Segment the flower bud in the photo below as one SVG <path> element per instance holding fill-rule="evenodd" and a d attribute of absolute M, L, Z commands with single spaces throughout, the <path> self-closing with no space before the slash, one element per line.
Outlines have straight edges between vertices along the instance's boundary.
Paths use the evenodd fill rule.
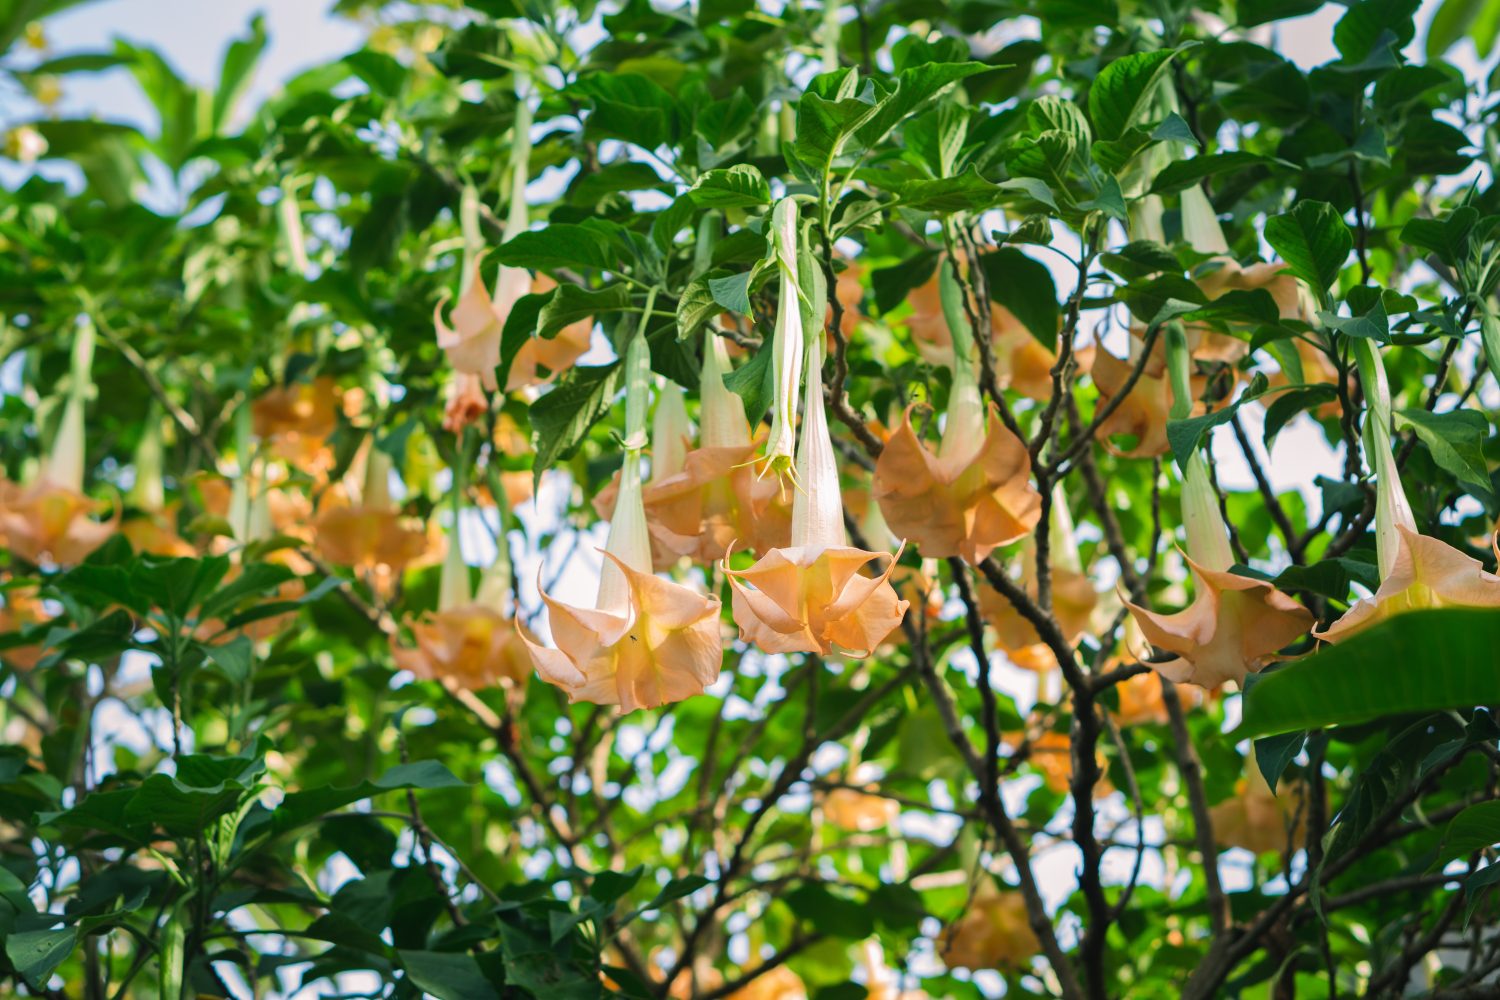
<path fill-rule="evenodd" d="M 1218 219 L 1217 214 L 1200 186 L 1195 184 L 1183 190 L 1180 196 L 1182 231 L 1184 239 L 1192 248 L 1200 253 L 1211 255 L 1228 255 L 1229 249 Z"/>
<path fill-rule="evenodd" d="M 793 500 L 791 543 L 793 547 L 807 547 L 816 550 L 847 545 L 838 469 L 831 441 L 822 394 L 813 388 L 820 384 L 823 341 L 820 336 L 809 340 L 806 347 L 806 377 L 810 389 L 807 395 L 796 459 L 796 475 L 797 491 Z"/>
<path fill-rule="evenodd" d="M 725 385 L 723 378 L 731 370 L 727 349 L 721 338 L 710 329 L 705 335 L 702 370 L 700 380 L 700 400 L 701 445 L 706 448 L 740 447 L 750 443 L 750 430 L 742 399 Z"/>
<path fill-rule="evenodd" d="M 651 482 L 659 482 L 682 471 L 685 465 L 688 440 L 692 432 L 681 388 L 669 380 L 664 380 L 658 398 L 652 426 L 652 449 Z"/>
<path fill-rule="evenodd" d="M 1209 478 L 1205 459 L 1201 451 L 1195 451 L 1189 459 L 1184 473 L 1182 489 L 1182 515 L 1187 541 L 1187 556 L 1204 569 L 1225 573 L 1235 562 L 1230 546 L 1228 530 L 1221 512 L 1217 493 Z"/>
<path fill-rule="evenodd" d="M 453 521 L 449 529 L 448 548 L 441 570 L 438 608 L 438 612 L 445 612 L 472 602 L 468 565 L 463 558 L 461 539 L 461 509 L 455 504 Z"/>
<path fill-rule="evenodd" d="M 788 471 L 794 463 L 796 418 L 801 388 L 804 334 L 797 265 L 797 232 L 798 218 L 796 202 L 788 198 L 778 203 L 773 212 L 773 240 L 780 278 L 778 304 L 772 347 L 772 365 L 774 370 L 772 423 L 765 454 L 766 468 L 779 476 Z"/>

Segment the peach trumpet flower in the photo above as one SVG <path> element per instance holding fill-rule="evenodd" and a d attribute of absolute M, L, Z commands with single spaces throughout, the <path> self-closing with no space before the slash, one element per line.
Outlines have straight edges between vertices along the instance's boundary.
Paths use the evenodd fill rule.
<path fill-rule="evenodd" d="M 277 386 L 267 390 L 251 404 L 252 427 L 255 435 L 268 443 L 273 454 L 299 469 L 316 473 L 325 473 L 334 466 L 335 458 L 327 440 L 337 428 L 339 415 L 345 408 L 344 394 L 332 377 L 320 376 L 310 381 Z"/>
<path fill-rule="evenodd" d="M 377 448 L 367 445 L 363 485 L 356 502 L 350 503 L 345 497 L 331 492 L 322 503 L 314 527 L 313 542 L 319 553 L 332 563 L 361 570 L 373 570 L 382 575 L 398 574 L 409 565 L 422 559 L 430 551 L 427 531 L 408 523 L 390 496 L 391 458 Z"/>
<path fill-rule="evenodd" d="M 992 302 L 990 312 L 991 356 L 998 386 L 1013 390 L 1030 399 L 1044 401 L 1052 395 L 1052 368 L 1056 360 L 1054 352 L 1040 342 L 1015 315 L 1003 306 Z M 950 266 L 946 257 L 939 260 L 940 272 L 910 293 L 907 300 L 913 310 L 905 323 L 920 356 L 935 367 L 952 367 L 954 360 L 954 338 L 942 306 L 941 280 L 940 271 Z"/>
<path fill-rule="evenodd" d="M 979 563 L 996 548 L 1030 534 L 1040 519 L 1041 496 L 1030 483 L 1031 461 L 1026 444 L 1000 422 L 994 410 L 985 411 L 974 369 L 972 334 L 963 315 L 948 316 L 954 337 L 953 380 L 946 422 L 937 453 L 930 452 L 917 437 L 911 425 L 910 406 L 876 462 L 872 491 L 892 532 L 915 543 L 925 556 L 940 558 L 959 556 L 971 563 Z M 958 294 L 956 282 L 945 265 L 943 280 L 951 296 Z"/>
<path fill-rule="evenodd" d="M 420 678 L 473 691 L 493 686 L 524 690 L 533 667 L 521 636 L 530 636 L 523 624 L 505 613 L 509 584 L 508 563 L 502 550 L 495 563 L 483 576 L 476 596 L 470 593 L 468 567 L 463 558 L 458 527 L 455 521 L 442 571 L 438 609 L 409 624 L 414 645 L 391 644 L 396 665 Z"/>
<path fill-rule="evenodd" d="M 1183 515 L 1187 536 L 1187 560 L 1196 581 L 1196 595 L 1190 607 L 1174 614 L 1160 614 L 1126 601 L 1146 641 L 1177 656 L 1173 660 L 1149 665 L 1169 680 L 1212 689 L 1228 681 L 1242 681 L 1248 673 L 1255 673 L 1277 658 L 1278 651 L 1307 632 L 1314 620 L 1310 612 L 1267 582 L 1229 572 L 1234 560 L 1229 547 L 1227 531 L 1201 453 L 1195 452 L 1188 462 L 1182 493 Z"/>
<path fill-rule="evenodd" d="M 1238 847 L 1256 854 L 1295 851 L 1305 837 L 1307 787 L 1298 781 L 1279 781 L 1279 792 L 1274 793 L 1260 771 L 1253 749 L 1246 762 L 1246 775 L 1237 782 L 1232 797 L 1210 807 L 1209 813 L 1216 843 L 1222 848 Z"/>
<path fill-rule="evenodd" d="M 1500 608 L 1500 576 L 1485 571 L 1481 562 L 1440 540 L 1418 532 L 1391 447 L 1389 390 L 1377 351 L 1368 342 L 1360 341 L 1354 347 L 1370 406 L 1365 429 L 1366 453 L 1372 457 L 1377 481 L 1376 535 L 1381 584 L 1372 596 L 1358 600 L 1343 616 L 1313 636 L 1323 641 L 1338 642 L 1381 621 L 1412 610 L 1442 607 Z"/>
<path fill-rule="evenodd" d="M 1099 436 L 1106 449 L 1116 456 L 1126 458 L 1149 458 L 1168 454 L 1171 449 L 1166 432 L 1167 421 L 1178 401 L 1164 362 L 1157 359 L 1156 354 L 1162 348 L 1159 340 L 1140 376 L 1119 404 L 1100 425 Z M 1141 345 L 1133 336 L 1130 341 L 1131 355 L 1127 360 L 1120 359 L 1101 347 L 1093 355 L 1090 373 L 1100 397 L 1099 407 L 1124 392 L 1132 372 L 1139 361 Z M 1134 437 L 1136 443 L 1127 449 L 1116 445 L 1111 439 L 1122 436 Z M 1195 394 L 1203 388 L 1205 381 L 1195 375 L 1190 382 Z M 1200 404 L 1189 401 L 1195 411 L 1201 408 Z"/>
<path fill-rule="evenodd" d="M 943 932 L 939 942 L 939 955 L 949 968 L 963 968 L 975 971 L 1022 968 L 1041 950 L 1041 945 L 1031 928 L 1024 900 L 1019 891 L 999 891 L 984 876 L 966 911 Z"/>
<path fill-rule="evenodd" d="M 93 386 L 90 375 L 95 337 L 92 324 L 85 320 L 79 323 L 72 354 L 71 376 L 57 432 L 33 482 L 24 486 L 0 478 L 0 541 L 13 555 L 36 565 L 70 566 L 80 562 L 116 533 L 122 515 L 118 502 L 110 519 L 102 522 L 92 519 L 105 505 L 83 493 L 85 462 L 85 405 Z"/>
<path fill-rule="evenodd" d="M 642 332 L 637 334 L 626 352 L 626 449 L 618 500 L 610 525 L 595 607 L 577 608 L 542 594 L 556 648 L 548 648 L 522 635 L 522 640 L 542 678 L 566 691 L 570 700 L 617 706 L 623 712 L 653 708 L 699 694 L 718 678 L 723 655 L 720 628 L 720 601 L 651 573 L 650 539 L 641 497 L 640 459 L 644 444 L 645 413 L 650 375 L 648 353 Z M 648 295 L 647 315 L 655 298 Z"/>
<path fill-rule="evenodd" d="M 26 628 L 47 622 L 52 618 L 34 587 L 17 587 L 0 592 L 0 631 L 0 636 L 19 632 Z M 0 648 L 0 663 L 20 671 L 28 671 L 34 668 L 47 650 L 43 643 L 38 643 Z"/>
<path fill-rule="evenodd" d="M 900 553 L 889 557 L 884 571 L 873 577 L 858 572 L 882 554 L 848 546 L 838 476 L 822 395 L 818 389 L 822 354 L 821 338 L 812 338 L 807 349 L 806 373 L 808 388 L 797 455 L 790 547 L 772 549 L 747 570 L 733 570 L 723 563 L 732 591 L 732 612 L 743 638 L 768 653 L 808 652 L 828 655 L 836 649 L 859 658 L 870 654 L 900 623 L 909 605 L 898 597 L 889 580 Z"/>

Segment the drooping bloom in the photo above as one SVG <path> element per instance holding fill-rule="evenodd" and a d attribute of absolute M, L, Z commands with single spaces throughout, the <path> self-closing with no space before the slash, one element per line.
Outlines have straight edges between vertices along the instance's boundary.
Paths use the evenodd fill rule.
<path fill-rule="evenodd" d="M 945 930 L 940 940 L 940 957 L 948 967 L 975 971 L 1022 968 L 1041 951 L 1040 943 L 1031 928 L 1024 900 L 1019 891 L 996 889 L 987 878 L 983 878 L 965 913 Z"/>
<path fill-rule="evenodd" d="M 726 1000 L 807 1000 L 808 993 L 805 985 L 799 976 L 785 965 L 778 965 L 753 979 L 745 986 L 733 992 Z"/>
<path fill-rule="evenodd" d="M 464 428 L 478 421 L 488 410 L 488 401 L 484 394 L 481 376 L 470 373 L 456 371 L 449 387 L 449 393 L 444 412 L 443 428 L 451 433 L 460 434 Z"/>
<path fill-rule="evenodd" d="M 1057 487 L 1050 524 L 1052 611 L 1068 643 L 1073 646 L 1089 628 L 1098 597 L 1091 580 L 1080 565 L 1065 493 Z M 1005 597 L 991 586 L 979 587 L 978 599 L 981 612 L 994 631 L 997 643 L 1014 665 L 1041 674 L 1059 666 L 1055 655 L 1036 630 Z M 1035 546 L 1027 543 L 1021 553 L 1021 586 L 1034 599 L 1037 595 Z"/>
<path fill-rule="evenodd" d="M 798 257 L 798 210 L 794 200 L 786 197 L 775 206 L 772 217 L 772 236 L 779 278 L 778 306 L 772 340 L 773 391 L 771 412 L 772 422 L 764 453 L 762 473 L 769 472 L 778 480 L 792 472 L 796 447 L 796 419 L 801 389 L 801 364 L 804 352 L 804 323 L 800 300 L 804 294 L 799 284 Z M 810 394 L 817 393 L 819 382 L 812 382 L 808 388 Z"/>
<path fill-rule="evenodd" d="M 649 381 L 648 351 L 642 334 L 636 335 L 626 353 L 626 449 L 618 501 L 611 521 L 595 608 L 578 608 L 555 600 L 544 593 L 555 650 L 520 636 L 542 678 L 566 691 L 571 700 L 618 706 L 624 712 L 660 706 L 698 694 L 718 678 L 722 659 L 719 600 L 652 574 L 650 540 L 641 498 L 640 457 L 645 444 L 645 415 Z"/>
<path fill-rule="evenodd" d="M 858 787 L 839 787 L 829 790 L 823 798 L 822 809 L 825 820 L 839 829 L 851 832 L 872 832 L 886 827 L 899 816 L 900 808 L 896 801 L 878 794 L 878 783 L 867 781 Z M 852 758 L 845 770 L 846 780 L 851 783 L 862 780 L 861 772 L 869 769 L 857 765 Z"/>
<path fill-rule="evenodd" d="M 315 524 L 314 545 L 322 556 L 335 564 L 362 570 L 372 570 L 383 576 L 398 574 L 412 563 L 420 560 L 429 552 L 429 539 L 426 531 L 403 517 L 390 495 L 391 459 L 375 447 L 368 447 L 365 456 L 365 475 L 356 502 L 349 502 L 345 495 L 331 490 L 321 504 Z"/>
<path fill-rule="evenodd" d="M 273 387 L 262 394 L 251 406 L 253 429 L 256 436 L 269 443 L 272 453 L 296 468 L 313 473 L 325 472 L 333 467 L 336 459 L 327 441 L 337 428 L 338 417 L 344 406 L 343 393 L 331 377 L 320 376 L 310 381 Z"/>
<path fill-rule="evenodd" d="M 953 382 L 945 426 L 937 454 L 930 452 L 917 437 L 911 425 L 911 408 L 877 460 L 872 491 L 892 532 L 915 543 L 925 556 L 940 558 L 959 556 L 972 563 L 980 562 L 994 549 L 1030 534 L 1040 518 L 1041 498 L 1030 482 L 1031 462 L 1026 444 L 1001 423 L 993 410 L 986 413 L 974 371 L 972 337 L 965 318 L 951 315 L 950 326 L 954 332 Z M 945 281 L 955 283 L 950 271 L 944 269 Z"/>
<path fill-rule="evenodd" d="M 91 517 L 105 506 L 83 493 L 85 461 L 85 404 L 93 385 L 90 374 L 94 347 L 94 329 L 87 321 L 79 324 L 73 348 L 70 383 L 64 401 L 59 426 L 36 478 L 24 487 L 0 478 L 0 542 L 16 556 L 33 564 L 66 566 L 78 563 L 116 532 L 121 516 L 119 503 L 108 521 L 98 522 Z"/>
<path fill-rule="evenodd" d="M 17 587 L 0 592 L 0 631 L 0 635 L 8 635 L 50 620 L 52 616 L 48 613 L 35 588 Z M 0 648 L 0 663 L 20 671 L 28 671 L 34 668 L 46 651 L 44 645 L 38 643 Z"/>
<path fill-rule="evenodd" d="M 1370 407 L 1366 420 L 1366 454 L 1371 456 L 1377 480 L 1376 532 L 1381 584 L 1372 596 L 1358 600 L 1340 619 L 1313 635 L 1322 641 L 1337 642 L 1388 618 L 1412 610 L 1442 607 L 1500 608 L 1500 577 L 1485 571 L 1481 562 L 1440 540 L 1419 533 L 1395 461 L 1389 433 L 1390 405 L 1388 387 L 1378 354 L 1370 343 L 1359 343 L 1355 350 Z"/>
<path fill-rule="evenodd" d="M 1166 433 L 1167 421 L 1175 403 L 1175 394 L 1164 364 L 1156 363 L 1154 356 L 1147 361 L 1140 376 L 1120 403 L 1100 426 L 1099 434 L 1106 448 L 1115 455 L 1127 458 L 1148 458 L 1167 454 L 1171 449 Z M 1099 406 L 1103 407 L 1108 401 L 1124 392 L 1139 357 L 1139 342 L 1133 337 L 1130 343 L 1132 354 L 1130 360 L 1121 360 L 1102 347 L 1095 352 L 1091 367 L 1091 377 L 1100 395 Z M 1135 443 L 1126 449 L 1119 446 L 1111 440 L 1122 436 L 1134 437 Z M 1195 393 L 1202 388 L 1202 380 L 1195 377 L 1192 382 Z"/>
<path fill-rule="evenodd" d="M 1209 811 L 1216 843 L 1222 847 L 1239 847 L 1258 854 L 1296 850 L 1305 838 L 1307 788 L 1299 781 L 1278 782 L 1278 792 L 1273 792 L 1260 771 L 1252 752 L 1246 764 L 1246 775 L 1236 783 L 1234 795 L 1211 807 Z"/>
<path fill-rule="evenodd" d="M 1038 340 L 1017 317 L 1002 305 L 992 302 L 990 311 L 991 355 L 997 382 L 1001 388 L 1009 388 L 1029 398 L 1041 401 L 1051 398 L 1052 390 L 1052 368 L 1056 360 L 1055 354 Z M 943 308 L 940 273 L 935 273 L 933 278 L 911 292 L 907 300 L 913 311 L 905 322 L 919 354 L 931 365 L 951 368 L 954 362 L 953 335 Z M 940 272 L 951 266 L 944 257 L 937 264 Z"/>
<path fill-rule="evenodd" d="M 884 571 L 874 578 L 858 572 L 881 554 L 848 546 L 838 476 L 820 385 L 822 338 L 813 337 L 805 351 L 808 388 L 797 452 L 790 546 L 769 551 L 747 570 L 735 571 L 724 565 L 732 590 L 732 611 L 743 638 L 768 653 L 804 652 L 830 654 L 836 648 L 855 656 L 869 655 L 900 623 L 909 604 L 899 598 L 888 580 L 899 554 L 890 558 Z M 798 309 L 796 299 L 779 304 L 782 311 Z M 796 379 L 779 372 L 779 379 L 795 383 Z"/>
<path fill-rule="evenodd" d="M 533 669 L 522 636 L 530 636 L 524 625 L 505 613 L 508 589 L 508 562 L 503 551 L 483 577 L 477 594 L 471 597 L 467 565 L 464 561 L 456 520 L 443 566 L 438 609 L 409 625 L 415 645 L 407 646 L 392 642 L 392 652 L 397 665 L 421 678 L 472 690 L 498 685 L 522 690 Z"/>
<path fill-rule="evenodd" d="M 1196 581 L 1196 596 L 1190 607 L 1171 615 L 1158 614 L 1128 602 L 1127 607 L 1150 644 L 1177 655 L 1176 659 L 1150 665 L 1171 681 L 1213 688 L 1231 680 L 1239 681 L 1273 661 L 1278 651 L 1308 631 L 1314 617 L 1304 608 L 1266 582 L 1230 572 L 1234 561 L 1215 491 L 1209 480 L 1201 452 L 1195 452 L 1188 462 L 1182 492 L 1183 518 L 1187 536 L 1187 560 Z"/>
<path fill-rule="evenodd" d="M 1110 709 L 1111 716 L 1119 726 L 1152 725 L 1168 724 L 1170 717 L 1163 694 L 1163 685 L 1172 683 L 1157 672 L 1148 670 L 1125 679 L 1112 688 L 1118 699 L 1118 707 Z M 1130 663 L 1135 663 L 1149 656 L 1149 648 L 1134 617 L 1125 620 L 1121 655 L 1107 662 L 1105 671 Z M 1193 685 L 1175 685 L 1176 692 L 1184 708 L 1196 707 L 1204 703 L 1213 694 Z"/>
<path fill-rule="evenodd" d="M 133 461 L 135 479 L 127 499 L 134 509 L 119 528 L 135 551 L 167 557 L 191 557 L 198 551 L 179 535 L 174 524 L 178 505 L 166 502 L 162 471 L 163 449 L 159 419 L 153 414 L 146 421 Z"/>

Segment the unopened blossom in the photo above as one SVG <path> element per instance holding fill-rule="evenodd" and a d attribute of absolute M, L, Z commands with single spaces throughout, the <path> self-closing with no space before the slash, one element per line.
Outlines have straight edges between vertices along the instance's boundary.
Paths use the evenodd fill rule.
<path fill-rule="evenodd" d="M 189 557 L 197 554 L 197 550 L 179 535 L 175 526 L 178 505 L 167 503 L 163 478 L 163 449 L 160 421 L 154 418 L 146 420 L 133 460 L 134 482 L 127 497 L 132 512 L 122 523 L 120 530 L 135 551 L 166 557 Z"/>
<path fill-rule="evenodd" d="M 772 215 L 772 239 L 779 279 L 778 302 L 772 344 L 773 391 L 771 408 L 772 424 L 765 448 L 762 473 L 769 472 L 778 480 L 792 472 L 796 447 L 796 420 L 801 390 L 801 365 L 804 352 L 804 328 L 798 265 L 798 214 L 796 202 L 789 197 L 777 202 Z M 817 394 L 820 381 L 809 383 L 809 394 Z"/>
<path fill-rule="evenodd" d="M 442 574 L 438 609 L 409 624 L 414 645 L 407 646 L 393 641 L 392 652 L 397 665 L 418 677 L 470 690 L 496 686 L 523 689 L 533 670 L 522 635 L 530 637 L 524 625 L 505 612 L 508 587 L 508 564 L 502 556 L 483 577 L 477 595 L 470 595 L 468 569 L 463 559 L 459 532 L 455 521 Z"/>
<path fill-rule="evenodd" d="M 390 496 L 391 459 L 375 447 L 367 447 L 363 485 L 353 503 L 338 491 L 330 491 L 320 506 L 313 537 L 314 545 L 323 557 L 334 564 L 364 570 L 374 570 L 384 575 L 398 574 L 410 564 L 422 559 L 429 552 L 429 539 L 426 530 L 405 518 Z"/>
<path fill-rule="evenodd" d="M 743 638 L 768 653 L 810 652 L 828 655 L 836 649 L 853 656 L 867 656 L 900 624 L 909 604 L 899 598 L 888 580 L 899 553 L 888 561 L 884 571 L 873 577 L 859 571 L 883 555 L 847 545 L 838 475 L 822 394 L 818 389 L 822 354 L 821 338 L 812 338 L 806 351 L 808 389 L 797 453 L 790 546 L 767 551 L 750 569 L 735 571 L 724 565 L 732 590 L 732 611 Z"/>
<path fill-rule="evenodd" d="M 991 356 L 997 383 L 1001 388 L 1009 388 L 1029 398 L 1041 401 L 1051 398 L 1053 384 L 1051 370 L 1056 360 L 1054 352 L 1041 343 L 1014 314 L 1000 304 L 992 302 L 990 312 Z M 939 272 L 907 296 L 912 312 L 905 322 L 919 354 L 931 365 L 950 368 L 954 362 L 953 337 L 949 319 L 943 308 Z M 945 258 L 938 263 L 940 272 L 950 266 Z"/>
<path fill-rule="evenodd" d="M 1040 520 L 1041 496 L 1030 483 L 1031 461 L 1026 443 L 1004 426 L 992 407 L 986 412 L 975 373 L 971 332 L 964 318 L 952 315 L 950 325 L 954 330 L 953 380 L 945 426 L 936 454 L 924 446 L 911 426 L 911 408 L 882 451 L 875 468 L 872 492 L 892 533 L 916 544 L 924 555 L 937 558 L 959 557 L 978 564 L 996 548 L 1028 535 Z M 957 283 L 947 269 L 944 281 Z"/>
<path fill-rule="evenodd" d="M 1444 607 L 1500 608 L 1500 576 L 1485 571 L 1481 562 L 1437 538 L 1419 534 L 1391 447 L 1389 390 L 1378 354 L 1370 343 L 1361 343 L 1355 347 L 1362 379 L 1370 404 L 1365 439 L 1377 479 L 1376 529 L 1377 557 L 1382 580 L 1374 595 L 1356 601 L 1342 617 L 1314 635 L 1323 641 L 1338 642 L 1385 619 L 1413 610 Z"/>
<path fill-rule="evenodd" d="M 1209 481 L 1202 453 L 1196 451 L 1187 464 L 1182 492 L 1183 518 L 1187 536 L 1187 560 L 1195 579 L 1196 595 L 1191 606 L 1174 614 L 1160 614 L 1126 602 L 1147 642 L 1177 657 L 1151 666 L 1169 680 L 1212 689 L 1228 681 L 1242 681 L 1248 673 L 1255 673 L 1277 658 L 1277 652 L 1307 632 L 1314 620 L 1310 612 L 1267 582 L 1229 572 L 1234 561 L 1215 490 Z"/>
<path fill-rule="evenodd" d="M 443 428 L 451 433 L 459 434 L 466 427 L 479 421 L 488 411 L 488 400 L 484 393 L 481 376 L 464 372 L 455 372 L 449 388 L 444 414 Z"/>
<path fill-rule="evenodd" d="M 610 525 L 595 607 L 581 608 L 559 602 L 542 592 L 555 649 L 521 637 L 542 679 L 563 689 L 571 700 L 619 706 L 622 713 L 675 702 L 700 693 L 718 678 L 723 654 L 719 623 L 720 601 L 652 574 L 649 536 L 641 495 L 640 456 L 645 444 L 645 416 L 649 379 L 649 359 L 643 333 L 638 333 L 626 352 L 626 447 L 619 496 Z"/>
<path fill-rule="evenodd" d="M 263 393 L 251 406 L 253 430 L 256 436 L 269 443 L 273 454 L 302 471 L 323 472 L 333 467 L 335 457 L 327 441 L 337 428 L 339 414 L 344 411 L 344 394 L 331 377 L 321 376 L 309 381 L 274 387 Z"/>
<path fill-rule="evenodd" d="M 1025 968 L 1041 949 L 1040 943 L 1031 927 L 1024 899 L 1018 890 L 997 890 L 985 877 L 964 914 L 945 929 L 939 941 L 939 955 L 948 968 L 962 968 L 976 971 Z"/>
<path fill-rule="evenodd" d="M 111 519 L 101 522 L 92 518 L 105 506 L 83 493 L 85 462 L 85 408 L 87 395 L 92 391 L 91 370 L 94 345 L 94 328 L 86 322 L 79 324 L 73 348 L 71 374 L 58 429 L 36 477 L 26 486 L 0 479 L 0 542 L 15 556 L 33 564 L 63 566 L 78 564 L 116 532 L 121 515 L 118 502 Z"/>

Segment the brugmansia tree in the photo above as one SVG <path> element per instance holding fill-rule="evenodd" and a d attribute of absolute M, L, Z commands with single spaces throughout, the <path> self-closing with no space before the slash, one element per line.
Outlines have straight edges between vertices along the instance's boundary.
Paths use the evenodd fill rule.
<path fill-rule="evenodd" d="M 158 52 L 122 39 L 110 52 L 51 52 L 41 18 L 70 2 L 0 1 L 1 68 L 17 108 L 5 155 L 43 166 L 0 192 L 0 993 L 90 998 L 290 995 L 753 998 L 1491 996 L 1498 987 L 1500 589 L 1490 545 L 1500 507 L 1491 417 L 1500 398 L 1500 188 L 1494 181 L 1497 103 L 1441 55 L 1468 27 L 1488 47 L 1491 6 L 1449 0 L 1418 61 L 1412 0 L 1354 0 L 1338 15 L 1328 61 L 1308 70 L 1275 50 L 1318 0 L 702 3 L 338 3 L 372 28 L 365 48 L 295 77 L 257 108 L 243 101 L 267 35 L 255 21 L 207 88 L 185 81 Z M 146 129 L 52 112 L 73 74 L 104 71 L 139 85 L 158 119 Z"/>

